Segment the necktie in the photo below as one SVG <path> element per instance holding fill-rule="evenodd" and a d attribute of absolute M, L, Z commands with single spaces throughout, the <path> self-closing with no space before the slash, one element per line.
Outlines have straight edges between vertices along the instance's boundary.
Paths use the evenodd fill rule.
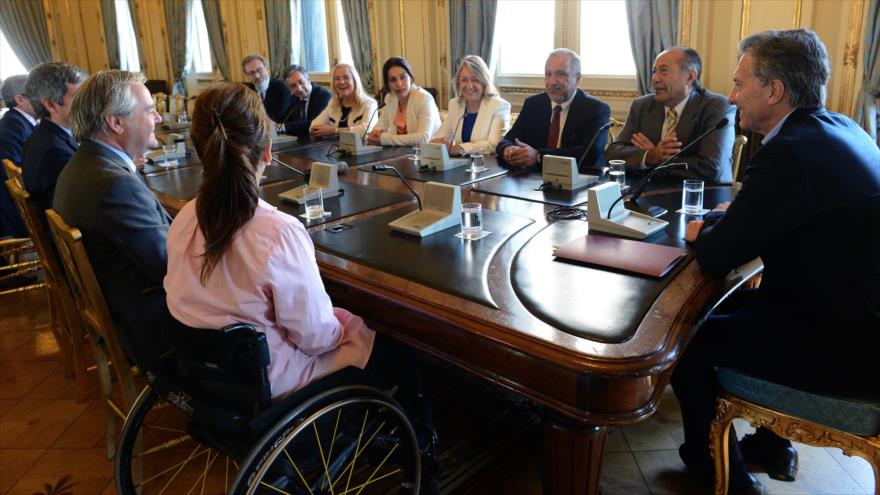
<path fill-rule="evenodd" d="M 557 148 L 557 144 L 559 139 L 560 129 L 560 123 L 561 105 L 557 105 L 554 107 L 546 147 L 549 148 Z"/>
<path fill-rule="evenodd" d="M 670 135 L 675 132 L 678 120 L 678 116 L 677 111 L 673 108 L 669 108 L 666 115 L 666 128 L 665 137 Z"/>

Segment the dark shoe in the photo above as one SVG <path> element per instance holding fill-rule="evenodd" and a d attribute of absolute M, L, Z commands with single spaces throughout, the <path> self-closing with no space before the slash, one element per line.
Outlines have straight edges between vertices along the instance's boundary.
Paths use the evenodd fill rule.
<path fill-rule="evenodd" d="M 739 443 L 740 449 L 746 462 L 760 466 L 772 479 L 790 482 L 794 481 L 798 470 L 798 453 L 788 441 L 780 441 L 779 437 L 762 434 L 745 435 Z"/>
<path fill-rule="evenodd" d="M 748 475 L 749 481 L 746 486 L 735 489 L 732 486 L 728 491 L 729 495 L 766 495 L 766 490 L 762 483 L 756 478 L 750 474 Z"/>

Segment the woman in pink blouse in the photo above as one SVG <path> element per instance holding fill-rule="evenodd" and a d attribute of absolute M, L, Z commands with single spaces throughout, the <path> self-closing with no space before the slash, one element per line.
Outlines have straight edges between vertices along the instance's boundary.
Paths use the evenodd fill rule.
<path fill-rule="evenodd" d="M 198 197 L 186 205 L 173 221 L 167 237 L 168 269 L 164 282 L 169 310 L 176 319 L 188 326 L 198 328 L 220 328 L 236 322 L 249 323 L 266 335 L 270 354 L 269 377 L 273 399 L 282 397 L 323 376 L 350 365 L 364 368 L 371 354 L 375 335 L 360 318 L 343 309 L 333 307 L 320 278 L 312 241 L 302 224 L 259 198 L 259 178 L 271 160 L 270 123 L 258 94 L 239 84 L 224 84 L 202 92 L 196 101 L 192 122 L 191 137 L 204 169 Z"/>

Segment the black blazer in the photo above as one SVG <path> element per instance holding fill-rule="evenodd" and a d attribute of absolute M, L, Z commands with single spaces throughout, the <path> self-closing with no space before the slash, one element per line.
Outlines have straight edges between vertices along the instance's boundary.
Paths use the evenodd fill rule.
<path fill-rule="evenodd" d="M 26 142 L 33 132 L 34 126 L 17 110 L 9 109 L 0 121 L 0 161 L 7 158 L 16 165 L 21 166 L 22 152 Z M 0 207 L 0 237 L 28 237 L 27 230 L 15 204 L 8 190 L 5 186 L 6 176 L 5 167 L 0 166 Z"/>
<path fill-rule="evenodd" d="M 303 138 L 308 136 L 311 122 L 327 107 L 331 98 L 331 94 L 328 90 L 313 82 L 310 96 L 305 114 L 305 119 L 302 118 L 302 110 L 303 100 L 292 95 L 285 122 L 285 132 L 289 135 L 293 135 Z"/>
<path fill-rule="evenodd" d="M 599 128 L 610 121 L 610 106 L 598 99 L 593 97 L 578 89 L 569 109 L 562 135 L 559 148 L 545 148 L 549 132 L 552 109 L 551 100 L 545 92 L 527 98 L 515 123 L 495 149 L 499 163 L 506 165 L 502 157 L 504 148 L 513 144 L 516 139 L 533 147 L 542 155 L 546 154 L 573 157 L 579 160 L 587 145 Z M 608 131 L 602 131 L 595 141 L 585 159 L 579 166 L 604 166 L 604 150 Z"/>
<path fill-rule="evenodd" d="M 265 98 L 262 100 L 268 116 L 276 123 L 282 123 L 292 98 L 291 94 L 285 83 L 279 79 L 274 78 L 270 78 Z M 246 86 L 256 91 L 255 86 L 251 83 L 245 83 Z"/>
<path fill-rule="evenodd" d="M 821 109 L 797 109 L 787 118 L 779 133 L 753 155 L 745 171 L 742 188 L 724 215 L 710 213 L 693 247 L 701 269 L 720 275 L 760 255 L 765 266 L 754 309 L 756 324 L 767 332 L 767 342 L 781 342 L 804 365 L 793 371 L 820 390 L 840 390 L 844 384 L 824 383 L 823 367 L 838 366 L 856 380 L 871 379 L 867 385 L 880 397 L 880 282 L 880 151 L 870 137 L 848 117 Z"/>
<path fill-rule="evenodd" d="M 166 241 L 170 218 L 155 196 L 136 173 L 129 170 L 118 155 L 94 141 L 86 139 L 59 176 L 52 205 L 68 224 L 81 230 L 86 251 L 113 317 L 118 322 L 121 343 L 132 360 L 148 369 L 163 345 L 156 338 L 160 333 L 155 321 L 164 316 L 166 310 L 164 293 L 144 293 L 145 289 L 161 287 L 167 266 Z"/>
<path fill-rule="evenodd" d="M 78 148 L 77 142 L 60 126 L 44 117 L 34 131 L 25 148 L 21 164 L 24 184 L 40 212 L 51 207 L 56 183 L 60 173 Z"/>

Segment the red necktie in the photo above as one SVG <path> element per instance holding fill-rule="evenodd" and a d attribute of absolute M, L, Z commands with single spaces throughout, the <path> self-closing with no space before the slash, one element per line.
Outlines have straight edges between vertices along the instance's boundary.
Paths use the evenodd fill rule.
<path fill-rule="evenodd" d="M 556 105 L 553 111 L 546 147 L 549 148 L 557 148 L 557 144 L 559 139 L 560 129 L 560 123 L 561 105 Z"/>

